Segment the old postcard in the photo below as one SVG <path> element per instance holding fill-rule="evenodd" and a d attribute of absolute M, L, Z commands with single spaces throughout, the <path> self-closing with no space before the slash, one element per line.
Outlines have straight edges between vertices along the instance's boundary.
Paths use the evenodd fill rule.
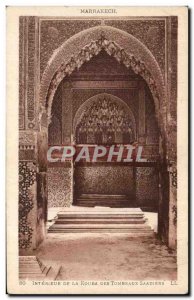
<path fill-rule="evenodd" d="M 188 294 L 188 102 L 188 8 L 184 7 L 7 7 L 7 293 L 12 294 Z"/>

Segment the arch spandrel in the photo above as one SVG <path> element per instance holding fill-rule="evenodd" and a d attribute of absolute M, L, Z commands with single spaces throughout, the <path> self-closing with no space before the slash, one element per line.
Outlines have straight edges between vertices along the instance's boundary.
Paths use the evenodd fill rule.
<path fill-rule="evenodd" d="M 58 48 L 50 59 L 42 77 L 40 89 L 40 104 L 45 107 L 47 107 L 47 114 L 50 119 L 53 98 L 58 86 L 63 79 L 71 74 L 75 70 L 80 68 L 83 63 L 91 59 L 103 49 L 110 55 L 114 57 L 118 61 L 124 64 L 128 68 L 132 68 L 135 73 L 143 77 L 147 83 L 154 98 L 156 114 L 158 118 L 160 118 L 159 114 L 166 101 L 164 83 L 163 77 L 159 66 L 153 55 L 148 48 L 135 37 L 121 30 L 108 26 L 98 26 L 83 31 L 73 36 Z M 163 119 L 163 124 L 166 122 Z"/>

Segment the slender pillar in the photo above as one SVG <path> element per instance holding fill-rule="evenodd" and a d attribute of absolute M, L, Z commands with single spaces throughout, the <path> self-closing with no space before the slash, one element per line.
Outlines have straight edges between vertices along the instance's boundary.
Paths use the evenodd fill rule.
<path fill-rule="evenodd" d="M 71 83 L 67 82 L 63 84 L 62 91 L 62 144 L 70 145 L 72 141 L 71 139 L 72 131 L 72 88 Z"/>
<path fill-rule="evenodd" d="M 138 95 L 139 101 L 139 127 L 138 131 L 139 135 L 139 142 L 141 143 L 145 143 L 145 91 L 144 82 L 140 82 L 139 85 L 139 97 Z"/>
<path fill-rule="evenodd" d="M 73 99 L 72 92 L 72 87 L 71 83 L 67 82 L 65 82 L 62 88 L 62 144 L 67 145 L 71 145 L 73 141 L 72 138 L 72 103 Z M 67 206 L 70 206 L 73 202 L 73 173 L 74 169 L 72 161 L 64 164 L 64 171 L 66 175 L 66 184 L 68 187 L 68 193 L 65 195 Z"/>
<path fill-rule="evenodd" d="M 177 171 L 175 166 L 173 166 L 169 168 L 170 177 L 169 175 L 169 226 L 168 243 L 169 247 L 174 249 L 176 248 L 177 238 Z"/>

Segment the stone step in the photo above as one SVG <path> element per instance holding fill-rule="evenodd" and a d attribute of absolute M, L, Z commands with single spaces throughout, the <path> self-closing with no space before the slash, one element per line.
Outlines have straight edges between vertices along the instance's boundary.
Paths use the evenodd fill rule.
<path fill-rule="evenodd" d="M 45 274 L 45 273 L 41 271 L 41 273 L 40 273 L 40 269 L 38 270 L 39 269 L 35 270 L 30 269 L 32 268 L 25 269 L 21 269 L 20 267 L 20 273 L 24 274 Z"/>
<path fill-rule="evenodd" d="M 55 280 L 57 277 L 60 268 L 53 269 L 52 267 L 47 267 L 35 256 L 20 256 L 19 259 L 19 277 L 20 279 L 39 280 Z"/>
<path fill-rule="evenodd" d="M 26 279 L 31 280 L 45 280 L 45 275 L 43 274 L 31 274 L 27 273 L 29 274 L 24 274 L 20 273 L 19 277 L 20 279 L 24 279 L 28 280 Z"/>
<path fill-rule="evenodd" d="M 124 201 L 128 201 L 128 198 L 124 197 L 126 198 L 122 198 L 114 197 L 115 198 L 109 197 L 110 198 L 106 197 L 90 197 L 92 198 L 84 197 L 79 197 L 78 196 L 77 201 L 84 201 L 82 200 L 89 201 L 93 201 L 91 200 L 98 201 L 96 200 L 100 201 L 104 201 L 105 200 L 109 202 L 110 201 L 122 201 L 120 202 Z"/>
<path fill-rule="evenodd" d="M 108 228 L 110 229 L 104 228 L 100 228 L 102 229 L 97 228 L 87 229 L 89 228 L 84 228 L 78 229 L 80 228 L 72 229 L 64 229 L 66 228 L 61 229 L 57 228 L 58 229 L 53 228 L 51 229 L 49 229 L 49 233 L 65 234 L 66 233 L 121 233 L 119 234 L 123 233 L 127 234 L 127 235 L 132 237 L 143 236 L 153 236 L 154 234 L 153 230 L 150 229 L 146 230 L 133 230 L 133 231 L 126 228 L 119 229 L 115 228 L 114 229 Z"/>
<path fill-rule="evenodd" d="M 133 201 L 129 200 L 127 195 L 116 195 L 98 194 L 81 194 L 75 201 L 75 202 L 77 206 L 92 207 L 97 206 L 95 205 L 114 207 L 127 207 L 132 206 Z"/>
<path fill-rule="evenodd" d="M 56 219 L 55 224 L 144 224 L 146 220 L 143 218 L 126 218 L 128 217 L 122 218 L 116 218 L 111 217 L 107 218 L 97 218 L 91 217 L 89 218 L 72 218 L 68 219 L 66 218 L 62 218 Z"/>
<path fill-rule="evenodd" d="M 20 264 L 20 271 L 25 272 L 23 273 L 28 272 L 32 272 L 30 273 L 39 272 L 40 271 L 40 267 L 39 266 L 35 266 L 28 264 L 29 265 L 25 265 L 21 266 Z M 41 270 L 42 273 L 44 270 Z"/>
<path fill-rule="evenodd" d="M 89 232 L 98 231 L 98 229 L 100 233 L 102 231 L 106 232 L 107 230 L 107 232 L 111 231 L 120 232 L 124 231 L 129 232 L 145 232 L 152 231 L 151 228 L 137 228 L 119 227 L 97 227 L 99 226 L 93 227 L 86 226 L 84 227 L 62 227 L 52 226 L 49 228 L 49 232 L 62 232 L 68 230 L 68 232 L 72 232 L 83 231 Z"/>
<path fill-rule="evenodd" d="M 90 199 L 82 198 L 84 199 L 78 198 L 76 200 L 76 203 L 84 202 L 89 203 L 96 203 L 94 202 L 104 203 L 104 202 L 108 204 L 109 203 L 115 203 L 115 204 L 119 203 L 123 204 L 121 203 L 128 203 L 132 202 L 127 199 L 112 199 L 102 198 Z"/>
<path fill-rule="evenodd" d="M 81 196 L 76 198 L 78 203 L 78 201 L 106 201 L 108 202 L 117 201 L 123 202 L 121 201 L 129 201 L 128 197 L 124 196 L 124 197 L 115 196 L 113 197 L 112 195 L 108 197 L 108 196 L 103 195 L 101 196 L 98 195 L 90 197 L 85 196 Z"/>
<path fill-rule="evenodd" d="M 146 219 L 144 218 L 144 214 L 141 209 L 137 208 L 121 208 L 99 207 L 90 208 L 70 207 L 72 208 L 67 208 L 60 212 L 58 214 L 54 224 L 51 225 L 48 230 L 49 233 L 80 233 L 85 232 L 90 233 L 127 233 L 131 236 L 140 236 L 138 235 L 149 236 L 154 234 L 150 227 L 146 223 Z"/>
<path fill-rule="evenodd" d="M 112 219 L 116 219 L 114 220 L 120 219 L 120 218 L 129 220 L 130 219 L 137 219 L 139 220 L 145 217 L 144 216 L 143 214 L 129 214 L 131 215 L 124 214 L 118 213 L 120 214 L 113 214 L 107 213 L 103 212 L 105 213 L 93 213 L 89 214 L 85 213 L 80 214 L 74 213 L 69 214 L 67 213 L 60 213 L 58 214 L 58 218 L 55 220 L 64 219 L 68 220 L 75 219 Z"/>
<path fill-rule="evenodd" d="M 112 203 L 114 202 L 106 203 L 108 202 L 101 203 L 97 201 L 85 202 L 80 201 L 80 202 L 75 203 L 78 205 L 76 206 L 83 207 L 94 207 L 98 205 L 100 205 L 106 207 L 108 206 L 112 208 L 127 207 L 125 208 L 130 207 L 133 206 L 128 203 L 129 202 L 125 203 L 124 202 L 122 203 Z"/>
<path fill-rule="evenodd" d="M 127 199 L 127 195 L 115 195 L 99 194 L 82 194 L 78 197 L 81 199 L 83 198 L 88 199 L 95 199 L 95 198 L 99 199 L 103 198 L 101 199 L 115 199 L 113 198 L 120 199 Z"/>
<path fill-rule="evenodd" d="M 111 228 L 116 229 L 123 228 L 127 228 L 131 230 L 135 229 L 135 230 L 139 229 L 137 230 L 145 229 L 149 229 L 150 227 L 144 224 L 58 224 L 54 223 L 49 229 L 53 227 L 56 228 L 68 228 L 73 229 L 73 228 L 77 229 L 86 228 L 90 229 L 94 228 L 98 228 L 98 229 L 102 228 L 107 229 Z"/>
<path fill-rule="evenodd" d="M 94 200 L 98 199 L 96 200 L 102 200 L 107 199 L 107 201 L 113 200 L 117 200 L 122 201 L 130 199 L 127 197 L 114 197 L 110 196 L 112 197 L 102 196 L 98 197 L 100 196 L 90 197 L 84 196 L 80 196 L 76 198 L 82 200 L 87 200 L 89 201 L 94 199 Z"/>
<path fill-rule="evenodd" d="M 40 271 L 40 269 L 42 273 L 45 273 L 45 270 L 47 270 L 47 267 L 45 266 L 41 266 L 33 264 L 32 265 L 29 261 L 28 263 L 22 264 L 20 262 L 19 266 L 20 272 L 21 272 L 25 273 L 30 271 L 32 273 L 36 273 Z"/>
<path fill-rule="evenodd" d="M 128 208 L 112 208 L 102 207 L 86 208 L 82 208 L 76 207 L 76 210 L 73 206 L 72 208 L 67 208 L 57 214 L 58 219 L 63 218 L 142 218 L 144 215 L 143 211 L 137 208 L 132 208 L 134 209 Z"/>
<path fill-rule="evenodd" d="M 111 203 L 116 203 L 114 204 L 121 203 L 119 204 L 126 203 L 132 203 L 132 201 L 130 201 L 127 199 L 109 199 L 103 198 L 97 199 L 99 198 L 93 199 L 88 199 L 82 198 L 84 199 L 77 198 L 76 201 L 76 203 L 84 202 L 89 203 L 98 203 L 99 201 L 100 205 L 99 206 L 104 203 L 108 204 Z"/>

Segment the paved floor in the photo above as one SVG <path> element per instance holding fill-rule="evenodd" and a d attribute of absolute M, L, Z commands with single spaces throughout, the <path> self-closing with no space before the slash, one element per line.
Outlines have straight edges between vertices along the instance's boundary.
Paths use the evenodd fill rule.
<path fill-rule="evenodd" d="M 47 265 L 62 266 L 58 280 L 147 280 L 152 279 L 159 280 L 166 279 L 171 280 L 176 279 L 176 256 L 174 252 L 168 250 L 168 248 L 155 238 L 141 237 L 132 238 L 127 236 L 127 234 L 114 234 L 106 233 L 98 234 L 92 233 L 76 234 L 54 234 L 50 233 L 45 241 L 39 248 L 36 255 Z"/>

